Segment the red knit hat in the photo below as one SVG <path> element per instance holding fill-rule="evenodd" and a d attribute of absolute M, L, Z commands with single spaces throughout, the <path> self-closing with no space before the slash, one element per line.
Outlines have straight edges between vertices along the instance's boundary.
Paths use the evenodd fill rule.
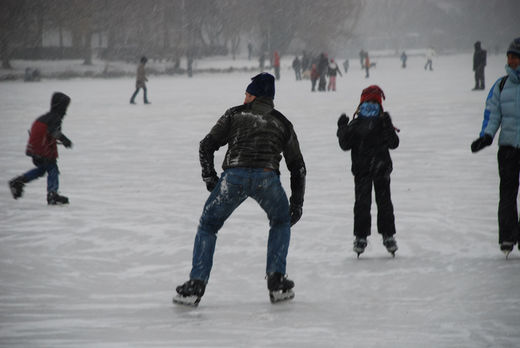
<path fill-rule="evenodd" d="M 371 85 L 363 90 L 361 96 L 360 100 L 360 104 L 364 102 L 370 101 L 374 101 L 377 102 L 382 108 L 382 100 L 385 100 L 385 96 L 383 91 L 379 86 L 375 85 Z"/>

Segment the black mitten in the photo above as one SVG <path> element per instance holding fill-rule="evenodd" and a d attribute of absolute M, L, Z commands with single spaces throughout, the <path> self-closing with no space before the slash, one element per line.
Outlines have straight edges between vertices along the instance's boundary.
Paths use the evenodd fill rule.
<path fill-rule="evenodd" d="M 349 116 L 348 118 L 344 112 L 343 114 L 341 114 L 337 122 L 338 127 L 342 127 L 348 125 L 349 121 Z"/>
<path fill-rule="evenodd" d="M 213 176 L 203 178 L 203 180 L 206 184 L 207 190 L 210 192 L 214 191 L 213 190 L 216 186 L 218 182 L 219 178 L 215 175 Z"/>
<path fill-rule="evenodd" d="M 292 226 L 297 223 L 300 219 L 302 215 L 302 205 L 295 204 L 291 204 L 290 207 L 290 225 Z"/>
<path fill-rule="evenodd" d="M 484 134 L 484 136 L 478 138 L 474 141 L 472 142 L 471 147 L 471 151 L 474 153 L 479 151 L 485 147 L 491 145 L 493 140 L 492 136 L 488 135 L 489 134 Z"/>
<path fill-rule="evenodd" d="M 72 143 L 70 139 L 68 139 L 65 135 L 61 134 L 61 136 L 59 138 L 60 142 L 67 148 L 71 148 L 72 147 Z"/>

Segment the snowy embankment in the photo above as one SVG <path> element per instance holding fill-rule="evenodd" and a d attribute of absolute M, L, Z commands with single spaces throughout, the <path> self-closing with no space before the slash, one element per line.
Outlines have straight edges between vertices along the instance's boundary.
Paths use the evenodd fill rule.
<path fill-rule="evenodd" d="M 171 305 L 174 287 L 187 279 L 197 222 L 208 194 L 200 178 L 198 143 L 226 108 L 241 103 L 251 73 L 151 77 L 148 87 L 152 105 L 128 105 L 134 85 L 134 78 L 47 80 L 38 83 L 0 82 L 1 122 L 0 139 L 0 253 L 0 347 L 12 347 L 344 347 L 510 347 L 518 345 L 520 314 L 520 257 L 517 248 L 506 262 L 497 245 L 497 223 L 498 179 L 495 144 L 477 154 L 470 154 L 469 145 L 479 132 L 486 92 L 472 92 L 473 80 L 470 54 L 435 58 L 433 72 L 423 71 L 423 57 L 411 57 L 404 71 L 397 58 L 379 59 L 368 80 L 356 61 L 351 61 L 351 71 L 338 81 L 337 93 L 310 93 L 310 81 L 295 82 L 292 72 L 285 68 L 276 90 L 275 104 L 294 124 L 309 171 L 303 219 L 293 228 L 287 271 L 296 284 L 294 302 L 274 306 L 269 303 L 264 276 L 268 221 L 255 202 L 248 200 L 232 215 L 219 234 L 213 272 L 200 306 L 194 309 Z M 352 213 L 354 193 L 349 154 L 339 150 L 335 134 L 338 115 L 355 111 L 362 87 L 377 82 L 388 96 L 384 106 L 400 129 L 401 146 L 393 152 L 392 196 L 395 205 L 398 251 L 395 260 L 387 254 L 375 229 L 375 207 L 368 249 L 358 260 L 352 250 Z M 69 93 L 72 102 L 62 128 L 75 144 L 72 150 L 60 148 L 61 192 L 70 197 L 70 207 L 50 207 L 45 204 L 45 179 L 30 183 L 22 200 L 12 200 L 6 182 L 32 166 L 24 151 L 28 130 L 33 120 L 47 109 L 52 91 Z M 503 73 L 504 57 L 490 56 L 486 72 L 488 87 Z M 286 189 L 290 190 L 287 168 L 282 163 L 282 179 Z M 219 168 L 225 150 L 221 148 L 214 161 Z"/>

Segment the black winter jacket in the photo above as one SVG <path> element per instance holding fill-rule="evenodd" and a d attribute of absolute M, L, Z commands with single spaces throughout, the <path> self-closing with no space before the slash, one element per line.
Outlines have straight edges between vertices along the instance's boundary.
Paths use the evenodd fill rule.
<path fill-rule="evenodd" d="M 367 117 L 359 116 L 348 124 L 338 128 L 337 135 L 341 149 L 345 151 L 351 150 L 352 166 L 351 170 L 354 176 L 363 175 L 374 177 L 390 175 L 393 168 L 389 150 L 397 148 L 399 144 L 399 140 L 389 114 L 386 112 L 381 115 L 374 117 Z"/>
<path fill-rule="evenodd" d="M 279 174 L 279 163 L 283 155 L 288 168 L 291 174 L 291 188 L 292 192 L 291 203 L 302 205 L 304 195 L 306 170 L 304 161 L 299 146 L 298 140 L 291 123 L 281 113 L 274 109 L 273 99 L 258 97 L 251 103 L 231 108 L 220 118 L 207 136 L 200 142 L 199 157 L 202 168 L 202 177 L 206 178 L 216 175 L 214 167 L 214 153 L 222 146 L 229 145 L 222 165 L 223 169 L 238 167 L 255 168 L 266 168 L 274 170 Z"/>

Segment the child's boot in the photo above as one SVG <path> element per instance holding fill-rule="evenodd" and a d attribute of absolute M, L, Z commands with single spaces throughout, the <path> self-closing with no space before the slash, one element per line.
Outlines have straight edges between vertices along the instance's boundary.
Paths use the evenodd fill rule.
<path fill-rule="evenodd" d="M 58 205 L 69 204 L 69 200 L 67 197 L 59 195 L 57 192 L 49 192 L 47 196 L 47 199 L 48 205 Z"/>
<path fill-rule="evenodd" d="M 23 176 L 19 176 L 9 181 L 9 187 L 14 199 L 16 199 L 20 198 L 23 194 L 23 189 L 25 185 L 26 180 Z"/>

